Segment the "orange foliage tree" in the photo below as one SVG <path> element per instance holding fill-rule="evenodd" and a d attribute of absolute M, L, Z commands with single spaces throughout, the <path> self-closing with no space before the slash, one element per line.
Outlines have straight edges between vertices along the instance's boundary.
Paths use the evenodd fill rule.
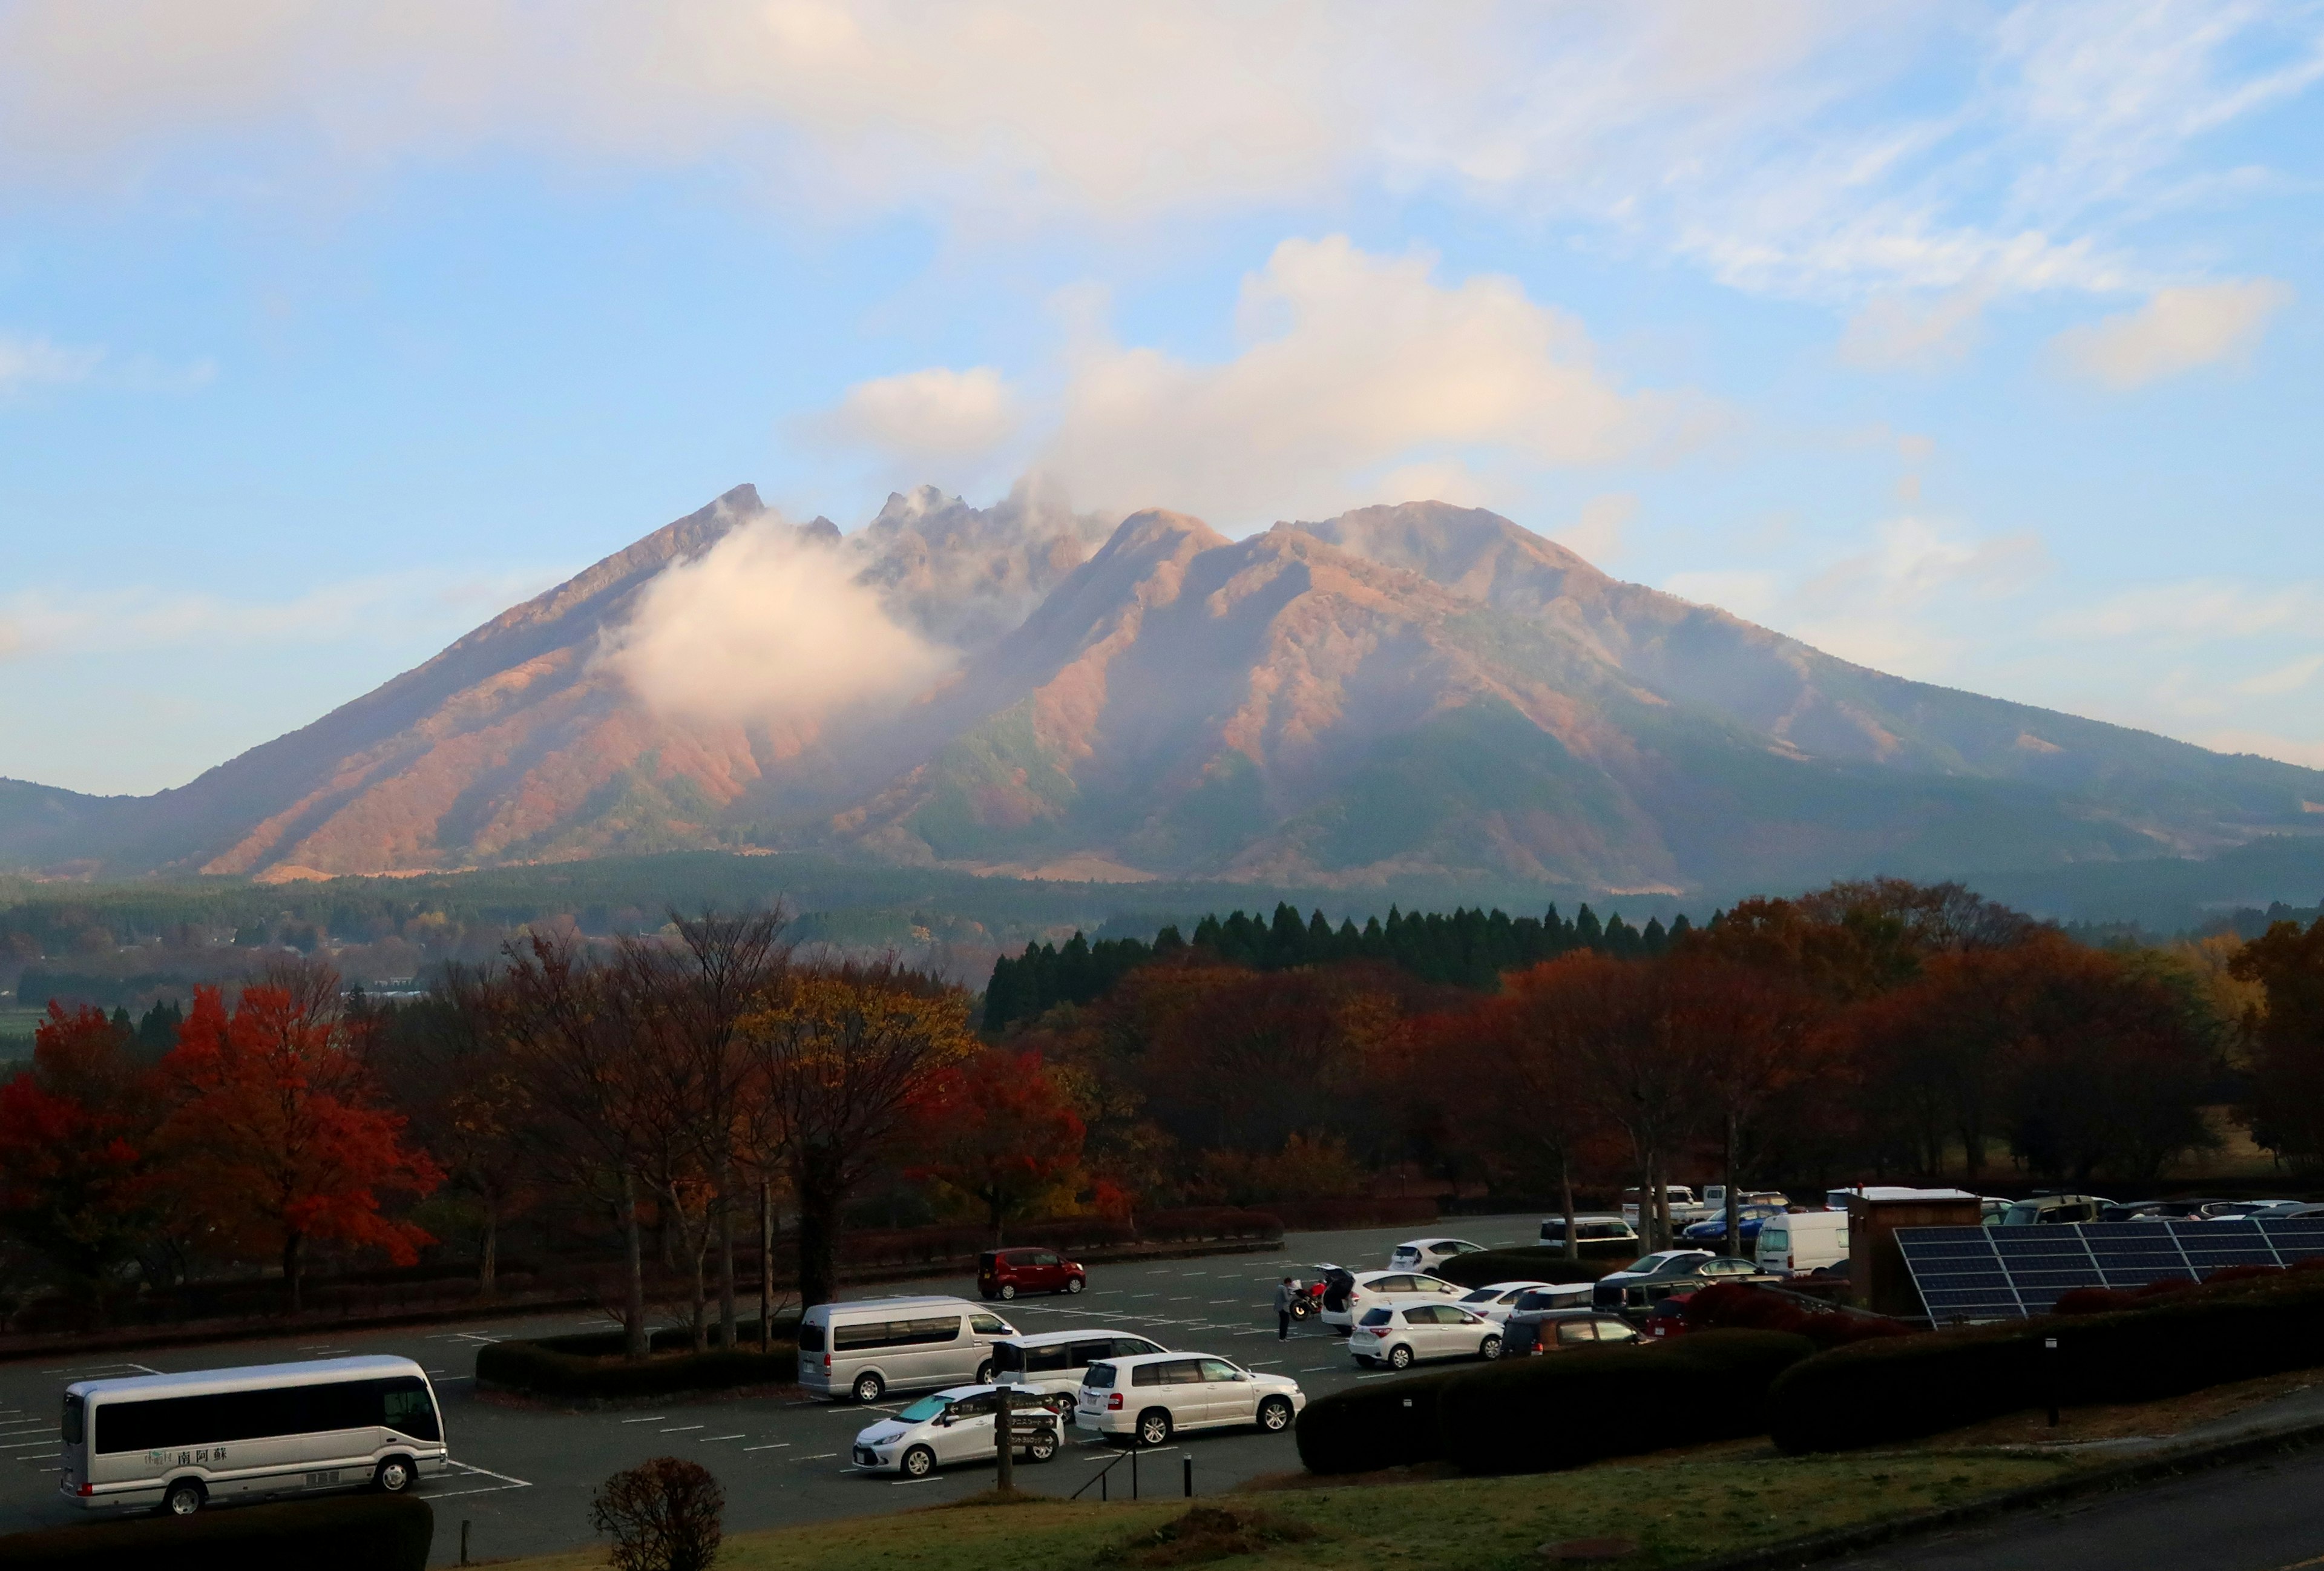
<path fill-rule="evenodd" d="M 280 968 L 244 992 L 230 1012 L 216 988 L 202 988 L 160 1072 L 183 1096 L 161 1133 L 172 1159 L 171 1181 L 189 1210 L 232 1247 L 279 1250 L 290 1309 L 299 1309 L 305 1247 L 309 1239 L 384 1250 L 398 1264 L 409 1264 L 429 1238 L 420 1227 L 382 1214 L 382 1191 L 425 1195 L 441 1180 L 434 1161 L 402 1141 L 404 1119 L 378 1105 L 370 1075 L 338 1001 L 338 975 L 324 967 Z"/>
<path fill-rule="evenodd" d="M 1002 1242 L 1006 1223 L 1077 1171 L 1085 1129 L 1067 1094 L 1036 1052 L 1015 1053 L 990 1047 L 939 1072 L 918 1105 L 917 1146 L 928 1159 L 907 1170 L 915 1181 L 933 1181 L 975 1200 L 984 1208 L 997 1244 Z"/>
<path fill-rule="evenodd" d="M 125 1051 L 124 1032 L 91 1006 L 68 1011 L 53 1002 L 36 1030 L 33 1065 L 0 1086 L 0 1226 L 23 1240 L 63 1276 L 69 1289 L 88 1300 L 101 1320 L 111 1287 L 159 1230 L 163 1215 L 152 1139 L 165 1109 L 148 1075 Z"/>

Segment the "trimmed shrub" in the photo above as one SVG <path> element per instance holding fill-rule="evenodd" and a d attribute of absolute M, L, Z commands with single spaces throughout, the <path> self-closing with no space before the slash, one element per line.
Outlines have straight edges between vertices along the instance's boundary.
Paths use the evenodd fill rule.
<path fill-rule="evenodd" d="M 1310 1472 L 1325 1474 L 1360 1473 L 1434 1460 L 1442 1455 L 1437 1396 L 1446 1384 L 1469 1372 L 1458 1371 L 1359 1385 L 1313 1399 L 1300 1414 L 1294 1434 L 1301 1461 Z"/>
<path fill-rule="evenodd" d="M 724 1491 L 712 1474 L 694 1461 L 668 1456 L 654 1458 L 607 1478 L 591 1500 L 591 1526 L 613 1539 L 611 1559 L 614 1571 L 709 1571 L 723 1541 Z"/>
<path fill-rule="evenodd" d="M 334 1571 L 426 1571 L 432 1540 L 434 1516 L 428 1501 L 415 1496 L 365 1494 L 217 1510 L 188 1519 L 152 1518 L 93 1522 L 0 1537 L 0 1564 L 18 1571 L 246 1571 L 257 1566 L 330 1566 Z"/>
<path fill-rule="evenodd" d="M 649 1398 L 682 1391 L 791 1383 L 797 1379 L 796 1343 L 780 1339 L 762 1354 L 747 1336 L 736 1349 L 690 1353 L 691 1334 L 682 1329 L 656 1331 L 650 1340 L 656 1356 L 641 1365 L 625 1361 L 623 1336 L 619 1331 L 530 1341 L 512 1340 L 489 1344 L 477 1350 L 475 1374 L 480 1382 L 541 1396 L 577 1400 Z M 795 1333 L 796 1320 L 778 1322 L 783 1333 Z"/>
<path fill-rule="evenodd" d="M 1437 1402 L 1443 1455 L 1471 1473 L 1527 1473 L 1563 1469 L 1612 1457 L 1763 1432 L 1769 1387 L 1784 1372 L 1814 1355 L 1814 1345 L 1802 1336 L 1773 1331 L 1710 1331 L 1652 1348 L 1607 1348 L 1508 1361 L 1458 1375 L 1443 1389 Z"/>
<path fill-rule="evenodd" d="M 1471 1289 L 1500 1281 L 1536 1280 L 1559 1284 L 1594 1281 L 1629 1263 L 1627 1243 L 1624 1259 L 1566 1260 L 1560 1245 L 1489 1250 L 1455 1256 L 1438 1264 L 1431 1274 Z"/>
<path fill-rule="evenodd" d="M 1843 1347 L 1821 1354 L 1785 1373 L 1771 1393 L 1771 1433 L 1786 1451 L 1840 1450 L 1935 1434 L 2056 1399 L 2066 1406 L 2152 1400 L 2245 1379 L 2324 1363 L 2324 1284 L 2312 1273 L 2282 1273 L 2162 1296 L 2144 1307 L 1989 1326 Z"/>
<path fill-rule="evenodd" d="M 1818 1309 L 1756 1285 L 1729 1282 L 1713 1284 L 1697 1291 L 1683 1300 L 1688 1330 L 1754 1329 L 1786 1332 L 1803 1335 L 1822 1349 L 1868 1340 L 1919 1335 L 1913 1327 L 1888 1317 L 1836 1309 Z"/>

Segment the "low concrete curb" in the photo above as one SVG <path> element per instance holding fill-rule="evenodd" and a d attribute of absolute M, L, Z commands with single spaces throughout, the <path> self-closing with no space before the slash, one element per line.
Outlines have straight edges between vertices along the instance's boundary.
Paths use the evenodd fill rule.
<path fill-rule="evenodd" d="M 1785 1571 L 1904 1539 L 1987 1522 L 2021 1511 L 2124 1489 L 2303 1448 L 2324 1441 L 2324 1422 L 2312 1422 L 2220 1441 L 2158 1453 L 1970 1502 L 1796 1539 L 1722 1558 L 1688 1563 L 1683 1571 Z"/>

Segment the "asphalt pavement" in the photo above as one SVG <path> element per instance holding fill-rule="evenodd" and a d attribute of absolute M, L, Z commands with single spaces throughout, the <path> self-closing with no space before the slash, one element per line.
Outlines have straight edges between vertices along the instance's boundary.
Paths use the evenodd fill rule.
<path fill-rule="evenodd" d="M 855 1433 L 910 1397 L 868 1408 L 791 1395 L 673 1398 L 651 1407 L 576 1410 L 475 1395 L 475 1351 L 490 1341 L 606 1328 L 604 1318 L 566 1313 L 344 1334 L 110 1354 L 117 1363 L 0 1363 L 0 1531 L 84 1520 L 88 1513 L 56 1494 L 56 1419 L 63 1387 L 75 1380 L 386 1353 L 417 1360 L 436 1384 L 458 1473 L 422 1485 L 438 1510 L 434 1565 L 457 1564 L 461 1521 L 470 1523 L 470 1552 L 476 1560 L 565 1550 L 588 1544 L 587 1499 L 605 1476 L 656 1455 L 685 1455 L 707 1465 L 726 1489 L 730 1532 L 907 1509 L 989 1488 L 991 1464 L 960 1465 L 911 1483 L 854 1470 L 847 1448 Z M 1023 1332 L 1111 1326 L 1138 1331 L 1177 1350 L 1207 1353 L 1296 1379 L 1308 1397 L 1396 1374 L 1358 1372 L 1340 1338 L 1313 1324 L 1277 1342 L 1271 1289 L 1284 1274 L 1310 1277 L 1320 1261 L 1383 1268 L 1393 1243 L 1418 1234 L 1453 1234 L 1494 1247 L 1536 1242 L 1538 1217 L 1460 1218 L 1438 1225 L 1288 1234 L 1280 1251 L 1092 1267 L 1089 1290 L 1075 1298 L 1022 1298 L 997 1308 Z M 1139 1458 L 1139 1489 L 1177 1494 L 1190 1457 L 1197 1495 L 1217 1492 L 1248 1478 L 1297 1467 L 1293 1438 L 1246 1430 L 1198 1431 Z M 1069 1445 L 1052 1464 L 1018 1467 L 1020 1488 L 1070 1495 L 1120 1452 L 1082 1431 L 1069 1431 Z M 850 1290 L 848 1298 L 943 1291 L 974 1298 L 973 1278 L 959 1275 Z M 1126 1462 L 1107 1477 L 1109 1492 L 1129 1487 Z"/>

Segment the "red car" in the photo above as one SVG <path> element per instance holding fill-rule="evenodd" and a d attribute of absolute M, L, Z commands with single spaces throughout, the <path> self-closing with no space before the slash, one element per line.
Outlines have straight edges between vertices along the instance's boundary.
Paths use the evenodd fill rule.
<path fill-rule="evenodd" d="M 1066 1260 L 1052 1250 L 1036 1247 L 1020 1247 L 982 1252 L 978 1258 L 978 1288 L 984 1298 L 1013 1299 L 1024 1292 L 1080 1294 L 1086 1287 L 1086 1271 L 1081 1263 Z"/>

